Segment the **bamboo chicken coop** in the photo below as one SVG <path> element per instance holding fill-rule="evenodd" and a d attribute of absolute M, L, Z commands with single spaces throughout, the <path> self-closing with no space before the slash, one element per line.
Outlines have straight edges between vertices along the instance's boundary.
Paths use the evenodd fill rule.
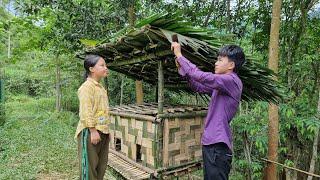
<path fill-rule="evenodd" d="M 134 79 L 143 81 L 157 86 L 157 103 L 148 103 L 117 106 L 110 108 L 110 135 L 111 139 L 110 146 L 109 165 L 128 179 L 168 178 L 172 176 L 179 176 L 192 171 L 201 167 L 201 137 L 204 121 L 207 111 L 206 107 L 183 105 L 170 105 L 164 103 L 164 90 L 182 91 L 191 92 L 186 80 L 179 76 L 174 61 L 174 56 L 170 48 L 172 35 L 177 34 L 182 47 L 183 55 L 204 71 L 213 71 L 219 48 L 230 42 L 231 37 L 227 35 L 218 35 L 212 30 L 196 28 L 184 21 L 178 15 L 158 14 L 145 19 L 137 24 L 134 29 L 123 29 L 107 40 L 87 49 L 85 54 L 97 54 L 103 57 L 106 61 L 109 69 L 122 73 Z M 272 71 L 257 64 L 249 56 L 248 61 L 238 74 L 244 83 L 243 100 L 256 100 L 277 101 L 279 95 L 276 90 L 275 82 L 271 79 Z"/>

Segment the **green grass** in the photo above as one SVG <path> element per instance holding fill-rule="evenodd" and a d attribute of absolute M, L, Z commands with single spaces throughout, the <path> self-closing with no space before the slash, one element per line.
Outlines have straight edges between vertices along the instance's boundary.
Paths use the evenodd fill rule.
<path fill-rule="evenodd" d="M 62 178 L 73 179 L 77 178 L 78 171 L 77 166 L 77 157 L 76 144 L 73 138 L 75 129 L 73 125 L 77 119 L 75 114 L 69 112 L 55 113 L 53 110 L 54 100 L 45 98 L 39 99 L 34 99 L 24 96 L 19 96 L 6 103 L 6 122 L 0 130 L 0 139 L 1 147 L 0 158 L 1 162 L 0 167 L 0 179 L 41 179 L 41 176 L 53 176 Z"/>
<path fill-rule="evenodd" d="M 37 99 L 21 95 L 19 96 L 11 96 L 6 103 L 6 122 L 0 129 L 0 180 L 5 179 L 68 179 L 78 179 L 78 169 L 77 146 L 74 136 L 75 130 L 78 120 L 77 114 L 70 112 L 62 112 L 58 113 L 54 112 L 55 101 L 51 98 L 41 98 Z M 122 178 L 113 170 L 108 168 L 105 179 L 115 180 Z M 191 174 L 197 177 L 203 177 L 202 170 L 199 170 Z M 242 179 L 241 176 L 237 176 L 235 172 L 231 172 L 231 179 Z M 187 179 L 187 176 L 180 178 Z"/>
<path fill-rule="evenodd" d="M 77 147 L 76 141 L 74 140 L 75 126 L 78 120 L 77 115 L 70 112 L 66 112 L 54 113 L 54 99 L 46 98 L 35 99 L 25 96 L 16 96 L 11 98 L 6 104 L 6 110 L 7 116 L 6 123 L 0 129 L 0 179 L 74 179 L 78 179 L 78 170 Z M 107 179 L 115 179 L 110 171 L 106 173 Z"/>

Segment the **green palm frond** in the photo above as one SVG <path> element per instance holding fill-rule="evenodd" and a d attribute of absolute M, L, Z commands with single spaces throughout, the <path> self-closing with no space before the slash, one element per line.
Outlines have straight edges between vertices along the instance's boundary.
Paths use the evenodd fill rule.
<path fill-rule="evenodd" d="M 174 55 L 170 50 L 172 34 L 177 34 L 179 41 L 182 46 L 182 54 L 204 71 L 214 71 L 214 64 L 217 58 L 218 52 L 221 47 L 227 44 L 234 44 L 233 39 L 235 35 L 217 33 L 217 30 L 197 27 L 193 27 L 190 23 L 183 20 L 179 13 L 173 15 L 167 14 L 156 14 L 140 21 L 135 27 L 130 29 L 125 28 L 103 42 L 92 48 L 87 48 L 86 53 L 95 53 L 104 57 L 108 64 L 110 69 L 123 73 L 135 79 L 142 79 L 148 83 L 157 84 L 157 61 L 160 59 L 165 59 L 164 67 L 165 83 L 172 89 L 179 91 L 184 91 L 191 92 L 185 80 L 178 75 L 174 61 Z M 247 56 L 248 61 L 238 73 L 244 85 L 243 96 L 243 100 L 261 100 L 271 102 L 278 102 L 281 96 L 277 89 L 277 83 L 271 78 L 275 75 L 271 70 L 256 63 L 253 57 Z"/>

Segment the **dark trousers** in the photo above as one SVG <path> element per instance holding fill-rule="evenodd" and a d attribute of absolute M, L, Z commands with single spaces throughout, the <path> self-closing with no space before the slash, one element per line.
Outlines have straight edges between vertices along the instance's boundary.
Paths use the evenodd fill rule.
<path fill-rule="evenodd" d="M 217 144 L 207 145 L 203 145 L 202 148 L 203 159 L 204 173 L 204 179 L 207 180 L 228 180 L 229 175 L 231 167 L 232 157 L 232 153 L 231 151 L 225 143 L 215 143 Z"/>
<path fill-rule="evenodd" d="M 101 141 L 95 145 L 94 146 L 91 142 L 91 138 L 90 133 L 89 133 L 87 141 L 87 149 L 89 164 L 89 179 L 92 180 L 102 180 L 106 170 L 108 159 L 109 145 L 110 137 L 109 139 L 109 134 L 104 134 L 99 131 Z M 81 176 L 81 156 L 82 152 L 81 141 L 81 133 L 77 137 L 78 143 L 79 160 L 80 164 L 80 179 L 82 179 Z"/>

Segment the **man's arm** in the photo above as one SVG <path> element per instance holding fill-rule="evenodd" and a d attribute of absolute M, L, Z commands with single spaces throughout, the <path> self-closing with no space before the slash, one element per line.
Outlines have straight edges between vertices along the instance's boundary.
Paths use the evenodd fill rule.
<path fill-rule="evenodd" d="M 203 93 L 210 95 L 212 94 L 213 89 L 198 82 L 189 78 L 186 78 L 188 82 L 188 83 L 192 90 L 196 92 Z"/>
<path fill-rule="evenodd" d="M 181 49 L 181 47 L 179 43 L 173 42 L 171 48 L 174 52 L 177 58 L 176 61 L 178 64 L 178 70 L 180 75 L 184 77 L 186 77 L 193 81 L 195 81 L 212 90 L 217 89 L 224 92 L 228 94 L 230 94 L 230 87 L 234 87 L 235 83 L 231 75 L 227 74 L 214 74 L 210 72 L 205 72 L 201 71 L 198 67 L 189 61 L 189 60 L 182 56 Z"/>

